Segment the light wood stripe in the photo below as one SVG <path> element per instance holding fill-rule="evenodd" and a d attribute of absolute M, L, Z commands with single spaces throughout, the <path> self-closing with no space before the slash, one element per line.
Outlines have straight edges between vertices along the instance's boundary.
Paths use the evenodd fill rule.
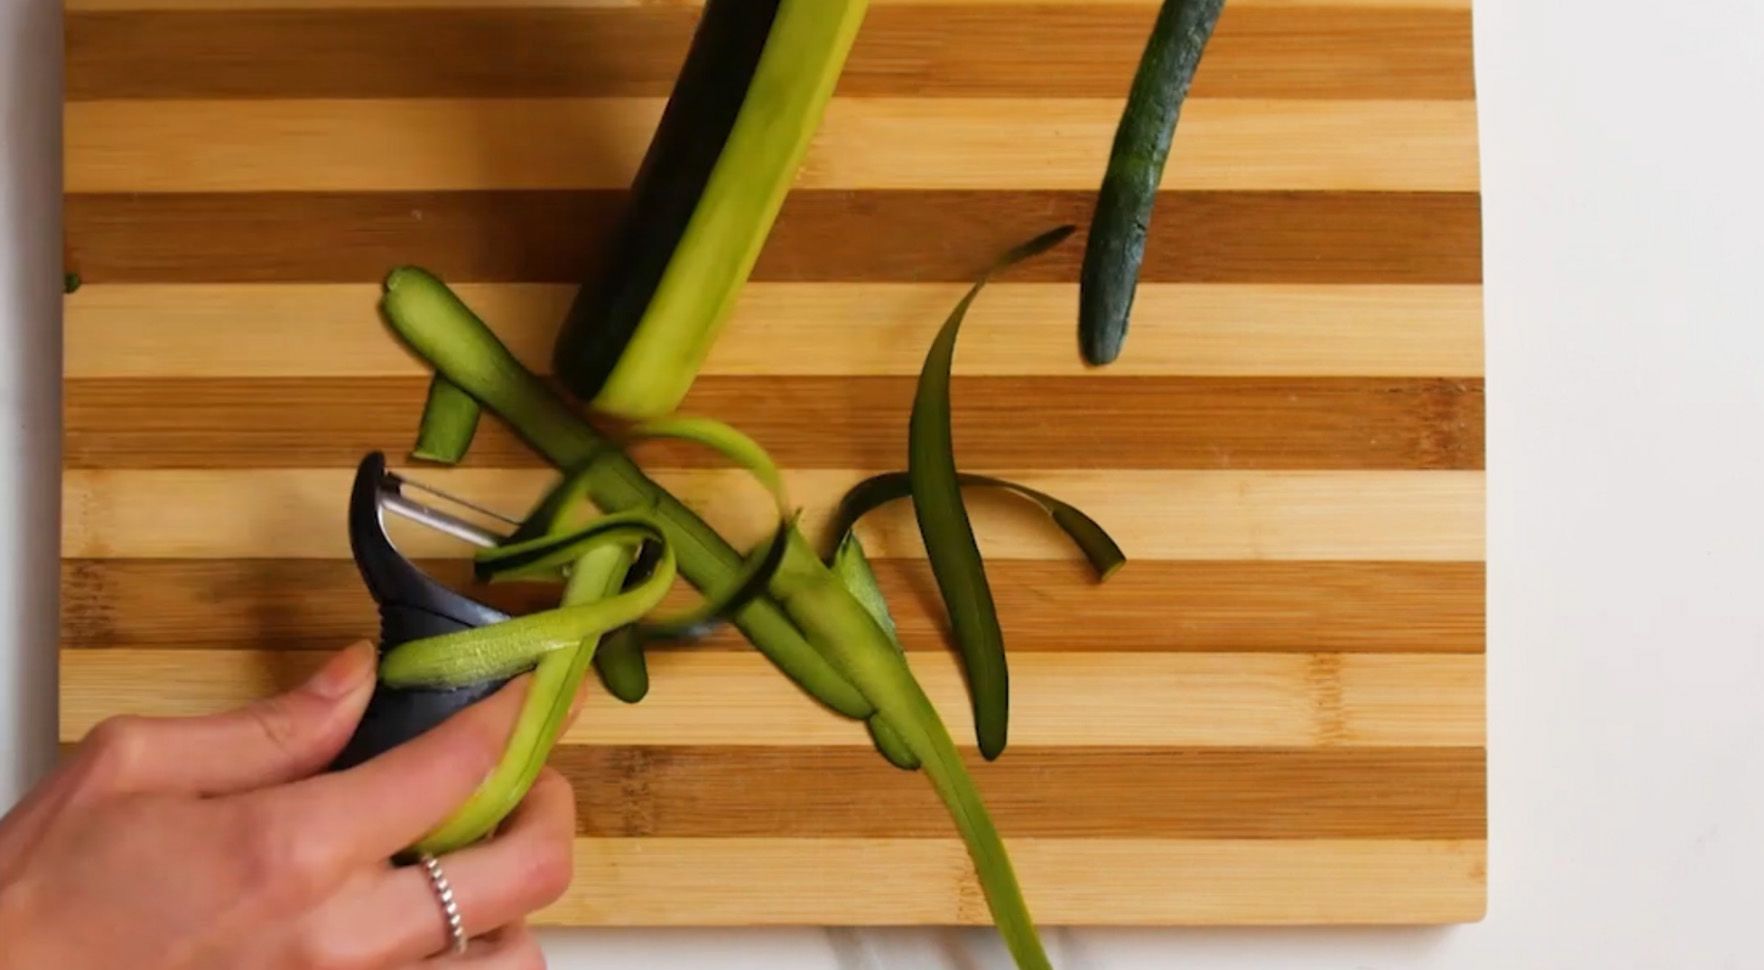
<path fill-rule="evenodd" d="M 1019 468 L 1476 469 L 1483 465 L 1483 391 L 1481 382 L 1426 379 L 1156 378 L 1092 376 L 1071 378 L 961 377 L 952 382 L 955 436 L 964 465 Z M 365 452 L 410 440 L 427 392 L 427 378 L 117 379 L 65 383 L 63 461 L 67 468 L 204 468 L 353 467 Z M 716 415 L 757 438 L 784 467 L 905 467 L 908 419 L 917 379 L 909 377 L 736 377 L 699 379 L 680 406 L 684 413 Z M 501 468 L 543 465 L 543 461 L 500 423 L 489 423 L 476 437 L 467 464 Z M 721 466 L 728 462 L 701 446 L 661 442 L 643 449 L 644 460 L 659 467 Z"/>
<path fill-rule="evenodd" d="M 1137 289 L 1133 341 L 1107 373 L 1122 376 L 1398 376 L 1481 377 L 1483 370 L 1480 286 L 1156 284 Z M 65 302 L 65 376 L 70 379 L 134 377 L 265 377 L 416 376 L 428 373 L 386 331 L 378 316 L 376 284 L 112 284 L 86 286 Z M 869 284 L 755 283 L 744 288 L 735 313 L 702 371 L 707 375 L 916 375 L 936 330 L 966 284 Z M 1075 284 L 1001 282 L 988 287 L 963 324 L 956 374 L 1076 376 L 1089 373 L 1074 350 Z M 461 284 L 457 290 L 528 365 L 547 372 L 552 341 L 574 291 L 568 284 Z"/>
<path fill-rule="evenodd" d="M 66 11 L 228 10 L 407 9 L 475 8 L 483 6 L 483 0 L 63 0 Z M 1471 0 L 1233 0 L 1233 7 L 1414 9 L 1421 10 L 1471 10 Z M 703 0 L 536 0 L 525 5 L 553 8 L 606 8 L 701 7 Z M 1025 0 L 870 0 L 871 6 L 941 7 L 946 6 L 1021 6 Z M 1050 0 L 1073 8 L 1154 6 L 1162 0 Z"/>
<path fill-rule="evenodd" d="M 65 114 L 65 184 L 68 192 L 340 191 L 619 188 L 630 184 L 663 104 L 662 98 L 560 100 L 123 101 L 71 103 Z M 1167 189 L 1421 190 L 1474 191 L 1478 186 L 1475 104 L 1468 101 L 1194 101 L 1186 105 L 1164 184 Z M 1028 189 L 1090 189 L 1099 184 L 1121 105 L 1117 100 L 839 98 L 831 104 L 796 185 L 822 189 L 974 189 L 1003 185 Z M 471 150 L 461 150 L 461 132 L 470 132 Z"/>
<path fill-rule="evenodd" d="M 1101 470 L 1021 473 L 1000 468 L 1003 475 L 1050 492 L 1084 509 L 1118 537 L 1130 557 L 1149 559 L 1225 559 L 1482 560 L 1484 474 L 1471 471 L 1262 472 Z M 63 555 L 72 558 L 341 558 L 348 554 L 343 520 L 351 469 L 255 470 L 67 470 L 63 482 Z M 732 538 L 750 543 L 762 539 L 765 525 L 753 510 L 764 503 L 744 473 L 727 470 L 659 472 L 657 479 Z M 1075 555 L 1062 538 L 1012 502 L 982 500 L 971 503 L 984 554 L 1005 558 L 1065 559 Z M 453 493 L 517 512 L 528 508 L 553 477 L 542 470 L 437 469 L 420 475 Z M 793 502 L 809 510 L 802 525 L 817 536 L 837 499 L 863 472 L 806 469 L 785 474 Z M 922 549 L 910 510 L 899 503 L 867 518 L 859 530 L 873 556 L 920 557 Z M 420 530 L 403 537 L 402 547 L 410 556 L 458 556 L 457 542 Z"/>
<path fill-rule="evenodd" d="M 364 192 L 360 193 L 76 194 L 66 197 L 64 215 L 70 267 L 90 282 L 378 282 L 392 266 L 415 262 L 455 282 L 578 282 L 599 261 L 626 200 L 623 191 Z M 1480 202 L 1476 193 L 1332 192 L 1162 192 L 1149 232 L 1142 278 L 1152 282 L 1335 283 L 1477 283 L 1481 274 Z M 1090 191 L 811 191 L 791 192 L 753 272 L 757 281 L 966 281 L 993 256 L 1062 223 L 1088 225 L 1095 199 Z M 1075 282 L 1084 246 L 1083 229 L 1075 239 L 1012 271 L 1016 280 Z"/>
<path fill-rule="evenodd" d="M 76 12 L 66 17 L 67 100 L 236 98 L 511 97 L 666 95 L 677 71 L 698 12 L 677 7 L 567 9 L 492 6 L 479 9 Z M 1156 11 L 1148 5 L 1024 5 L 879 6 L 869 12 L 838 86 L 842 94 L 870 96 L 1122 97 Z M 1192 89 L 1196 97 L 1468 100 L 1473 94 L 1469 12 L 1457 10 L 1227 6 Z M 486 46 L 523 56 L 486 56 Z"/>
<path fill-rule="evenodd" d="M 1011 855 L 1033 913 L 1043 925 L 1298 924 L 1329 923 L 1416 924 L 1476 921 L 1484 912 L 1486 844 L 1480 840 L 1260 840 L 1008 839 Z M 807 925 L 987 924 L 989 917 L 965 850 L 957 840 L 783 839 L 578 839 L 574 882 L 565 897 L 537 915 L 536 922 L 576 925 Z"/>
<path fill-rule="evenodd" d="M 1417 747 L 1482 746 L 1483 659 L 1469 655 L 1025 653 L 1011 657 L 1011 744 L 1016 747 Z M 623 705 L 597 688 L 589 690 L 584 712 L 565 737 L 566 743 L 605 745 L 736 745 L 868 747 L 863 726 L 815 705 L 758 653 L 659 651 L 651 657 L 652 691 L 639 705 Z M 119 712 L 178 716 L 222 710 L 291 686 L 324 657 L 316 651 L 62 650 L 61 739 L 76 740 L 103 718 Z M 912 669 L 959 742 L 974 737 L 967 693 L 952 654 L 915 653 Z"/>
<path fill-rule="evenodd" d="M 1482 563 L 1326 562 L 1204 562 L 1138 561 L 1099 586 L 1079 563 L 993 560 L 986 566 L 1010 651 L 1165 651 L 1481 653 L 1484 646 L 1484 569 Z M 343 560 L 87 560 L 62 562 L 62 638 L 67 647 L 327 648 L 376 628 L 377 616 L 353 564 Z M 943 610 L 926 562 L 882 558 L 872 563 L 907 650 L 946 650 Z M 418 565 L 443 582 L 514 614 L 555 606 L 558 589 L 542 584 L 473 585 L 467 560 L 421 560 Z M 683 648 L 695 652 L 752 649 L 733 629 L 727 628 Z M 1107 625 L 1070 622 L 1082 616 L 1107 616 Z"/>

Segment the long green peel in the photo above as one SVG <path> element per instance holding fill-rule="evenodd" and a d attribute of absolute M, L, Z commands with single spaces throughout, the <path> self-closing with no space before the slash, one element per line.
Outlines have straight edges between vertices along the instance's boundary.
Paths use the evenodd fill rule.
<path fill-rule="evenodd" d="M 1002 843 L 946 729 L 896 648 L 870 614 L 816 557 L 800 534 L 792 529 L 783 563 L 770 585 L 771 598 L 756 600 L 737 615 L 738 625 L 774 662 L 824 701 L 819 689 L 863 690 L 846 714 L 864 719 L 879 711 L 903 746 L 918 756 L 968 847 L 999 932 L 1023 970 L 1050 969 Z M 500 416 L 556 466 L 583 470 L 589 499 L 607 511 L 652 509 L 689 578 L 702 588 L 716 588 L 739 563 L 739 556 L 699 519 L 641 473 L 629 459 L 602 440 L 513 358 L 482 322 L 433 276 L 407 267 L 388 277 L 384 308 L 396 331 L 440 372 Z M 804 650 L 811 653 L 822 669 L 798 665 Z"/>
<path fill-rule="evenodd" d="M 1010 251 L 977 280 L 951 313 L 932 344 L 920 374 L 909 425 L 908 474 L 918 524 L 963 663 L 968 682 L 980 752 L 988 761 L 1001 755 L 1007 743 L 1009 688 L 1003 638 L 978 545 L 962 497 L 955 463 L 950 400 L 950 382 L 956 338 L 968 310 L 991 274 L 1052 248 L 1071 234 L 1074 227 L 1062 226 Z"/>
<path fill-rule="evenodd" d="M 512 676 L 528 669 L 548 653 L 577 646 L 585 640 L 638 621 L 660 603 L 672 583 L 676 570 L 674 553 L 664 547 L 662 561 L 650 576 L 633 588 L 610 597 L 565 604 L 559 608 L 518 617 L 489 626 L 438 635 L 404 643 L 390 650 L 380 662 L 380 679 L 393 688 L 451 688 Z M 598 548 L 629 543 L 629 533 L 616 529 L 584 537 L 571 547 L 579 558 Z"/>
<path fill-rule="evenodd" d="M 589 637 L 573 649 L 548 653 L 535 667 L 521 711 L 496 769 L 452 816 L 414 845 L 413 850 L 438 855 L 459 849 L 488 835 L 526 796 L 563 729 L 570 708 L 596 652 L 597 638 Z M 563 598 L 566 605 L 577 605 L 614 594 L 622 583 L 629 560 L 629 550 L 609 543 L 587 552 L 575 566 Z"/>
<path fill-rule="evenodd" d="M 962 488 L 982 487 L 1002 490 L 1040 508 L 1075 544 L 1092 568 L 1099 582 L 1107 579 L 1126 562 L 1126 555 L 1105 529 L 1082 510 L 1046 493 L 1008 480 L 971 473 L 959 473 L 957 477 Z M 857 521 L 875 508 L 912 495 L 907 473 L 897 471 L 879 474 L 858 483 L 844 495 L 834 515 L 829 534 L 835 537 L 836 548 L 843 548 Z"/>

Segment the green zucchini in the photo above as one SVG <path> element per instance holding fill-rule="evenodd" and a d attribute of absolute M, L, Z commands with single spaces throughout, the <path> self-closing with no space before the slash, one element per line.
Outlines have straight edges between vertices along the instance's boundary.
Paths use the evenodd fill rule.
<path fill-rule="evenodd" d="M 411 459 L 451 465 L 460 462 L 468 450 L 477 430 L 481 409 L 475 399 L 439 374 L 432 378 L 419 428 L 418 439 L 411 453 Z"/>
<path fill-rule="evenodd" d="M 753 266 L 823 114 L 866 9 L 867 0 L 710 0 L 685 66 L 635 186 L 631 210 L 602 279 L 580 291 L 554 349 L 553 368 L 567 386 L 601 412 L 625 418 L 655 417 L 672 411 L 687 392 Z M 769 27 L 756 54 L 755 33 L 760 25 Z M 733 114 L 730 94 L 744 91 Z"/>
<path fill-rule="evenodd" d="M 1141 269 L 1149 224 L 1180 111 L 1225 0 L 1165 0 L 1155 21 L 1118 126 L 1091 225 L 1080 277 L 1079 343 L 1085 361 L 1100 366 L 1116 360 L 1125 341 L 1134 296 Z"/>

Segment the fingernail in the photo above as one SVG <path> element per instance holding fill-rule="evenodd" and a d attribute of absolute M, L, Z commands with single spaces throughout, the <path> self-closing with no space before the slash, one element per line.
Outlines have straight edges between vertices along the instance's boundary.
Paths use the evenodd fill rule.
<path fill-rule="evenodd" d="M 319 669 L 306 683 L 305 689 L 324 698 L 335 700 L 346 697 L 361 687 L 374 670 L 376 656 L 372 645 L 364 641 L 353 644 L 336 654 Z"/>

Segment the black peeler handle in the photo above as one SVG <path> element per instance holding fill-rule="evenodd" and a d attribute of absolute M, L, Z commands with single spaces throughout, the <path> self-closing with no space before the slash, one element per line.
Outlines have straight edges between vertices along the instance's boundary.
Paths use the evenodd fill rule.
<path fill-rule="evenodd" d="M 397 480 L 389 476 L 383 453 L 367 454 L 358 467 L 350 498 L 348 526 L 352 555 L 368 591 L 379 607 L 380 623 L 378 649 L 382 657 L 387 650 L 413 640 L 494 624 L 508 619 L 507 615 L 445 587 L 412 564 L 397 550 L 386 534 L 381 503 L 388 493 L 396 493 Z M 346 769 L 419 735 L 502 686 L 507 679 L 496 679 L 453 689 L 395 689 L 377 685 L 360 725 L 332 767 Z"/>

